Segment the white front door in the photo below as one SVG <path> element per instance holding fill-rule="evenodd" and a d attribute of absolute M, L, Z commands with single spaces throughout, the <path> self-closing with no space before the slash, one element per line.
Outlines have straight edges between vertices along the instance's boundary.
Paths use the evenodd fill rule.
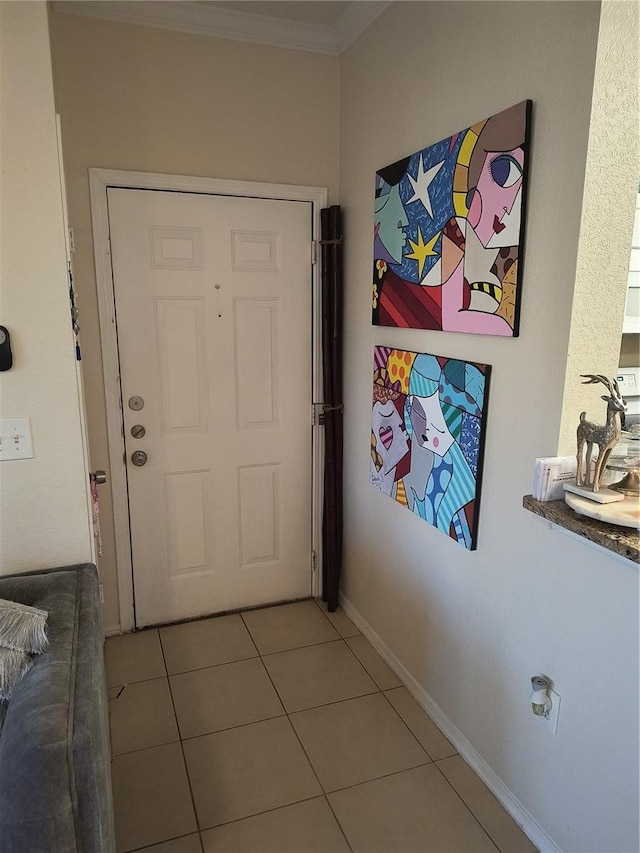
<path fill-rule="evenodd" d="M 309 596 L 311 589 L 311 522 L 312 460 L 311 420 L 312 368 L 311 203 L 305 202 L 241 198 L 191 193 L 109 188 L 108 202 L 128 486 L 136 623 L 138 627 L 270 602 Z M 139 451 L 147 455 L 143 465 L 133 464 Z"/>

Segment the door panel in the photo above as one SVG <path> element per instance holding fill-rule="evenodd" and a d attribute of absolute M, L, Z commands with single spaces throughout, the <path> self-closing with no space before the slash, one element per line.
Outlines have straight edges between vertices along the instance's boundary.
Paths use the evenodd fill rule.
<path fill-rule="evenodd" d="M 311 362 L 312 340 L 310 243 L 312 206 L 308 203 L 127 189 L 108 189 L 108 201 L 123 406 L 137 626 L 169 621 L 311 594 Z M 147 453 L 147 463 L 137 468 L 130 460 L 137 449 Z M 131 408 L 127 402 L 136 395 L 144 399 L 143 409 Z M 135 439 L 132 426 L 143 425 L 146 435 Z"/>

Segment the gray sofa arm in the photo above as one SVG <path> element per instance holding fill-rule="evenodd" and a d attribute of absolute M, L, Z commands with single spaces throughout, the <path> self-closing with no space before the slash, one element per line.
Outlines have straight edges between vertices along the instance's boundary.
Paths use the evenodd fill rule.
<path fill-rule="evenodd" d="M 0 853 L 115 853 L 111 787 L 107 700 L 103 650 L 104 643 L 96 568 L 89 563 L 18 575 L 0 577 L 0 597 L 48 610 L 49 651 L 35 658 L 34 665 L 16 689 L 8 705 L 0 736 Z"/>

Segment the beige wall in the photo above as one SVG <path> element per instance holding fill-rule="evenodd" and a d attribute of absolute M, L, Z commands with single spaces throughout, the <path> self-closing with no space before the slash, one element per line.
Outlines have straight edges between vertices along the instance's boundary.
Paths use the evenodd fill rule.
<path fill-rule="evenodd" d="M 108 468 L 107 438 L 87 172 L 89 167 L 109 168 L 328 187 L 330 198 L 336 201 L 338 186 L 339 67 L 337 58 L 62 15 L 51 14 L 51 34 L 57 107 L 61 114 L 71 222 L 75 229 L 78 249 L 74 257 L 80 316 L 92 466 Z M 111 500 L 107 487 L 100 490 L 104 554 L 99 563 L 105 590 L 105 626 L 116 628 L 119 622 Z"/>
<path fill-rule="evenodd" d="M 31 422 L 34 458 L 0 462 L 0 574 L 91 560 L 91 542 L 74 351 L 69 302 L 46 7 L 46 3 L 0 3 L 0 102 L 2 122 L 0 129 L 0 234 L 0 321 L 12 333 L 14 368 L 0 374 L 0 418 L 29 417 Z"/>
<path fill-rule="evenodd" d="M 522 496 L 530 492 L 533 458 L 557 452 L 577 257 L 600 7 L 591 2 L 410 2 L 394 4 L 341 58 L 341 201 L 346 225 L 345 412 L 345 541 L 344 592 L 386 645 L 560 849 L 571 851 L 628 851 L 638 849 L 638 567 L 558 532 L 522 508 Z M 372 178 L 377 169 L 527 97 L 534 101 L 520 338 L 503 339 L 461 334 L 378 328 L 370 326 Z M 375 343 L 493 364 L 478 549 L 470 553 L 369 485 L 369 464 L 372 349 Z M 562 699 L 558 734 L 552 736 L 530 712 L 529 678 L 539 672 L 551 676 Z M 594 677 L 605 705 L 594 698 Z"/>
<path fill-rule="evenodd" d="M 83 331 L 93 465 L 104 467 L 107 453 L 86 168 L 96 166 L 328 186 L 333 201 L 337 201 L 339 152 L 341 199 L 346 223 L 345 434 L 346 507 L 344 588 L 351 601 L 412 676 L 487 763 L 554 843 L 568 851 L 627 851 L 638 848 L 638 572 L 635 566 L 555 531 L 521 508 L 522 495 L 530 491 L 532 458 L 557 451 L 580 228 L 599 17 L 599 5 L 588 2 L 397 2 L 340 60 L 57 15 L 51 17 L 58 105 L 62 113 L 72 216 L 79 242 L 76 265 Z M 513 340 L 370 327 L 370 282 L 372 176 L 377 168 L 526 97 L 534 100 L 530 193 L 520 338 Z M 368 484 L 371 349 L 376 342 L 491 363 L 493 371 L 478 551 L 469 553 L 380 494 Z M 552 677 L 562 700 L 559 732 L 552 736 L 530 713 L 529 676 L 542 672 Z M 106 622 L 117 625 L 117 596 L 108 503 L 104 500 Z"/>

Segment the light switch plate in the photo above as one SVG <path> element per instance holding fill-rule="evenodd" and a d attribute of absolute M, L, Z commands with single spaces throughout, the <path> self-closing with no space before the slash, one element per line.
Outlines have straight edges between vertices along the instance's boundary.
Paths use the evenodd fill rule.
<path fill-rule="evenodd" d="M 33 452 L 31 431 L 29 418 L 13 418 L 9 419 L 0 419 L 0 461 L 33 458 L 34 454 Z"/>

